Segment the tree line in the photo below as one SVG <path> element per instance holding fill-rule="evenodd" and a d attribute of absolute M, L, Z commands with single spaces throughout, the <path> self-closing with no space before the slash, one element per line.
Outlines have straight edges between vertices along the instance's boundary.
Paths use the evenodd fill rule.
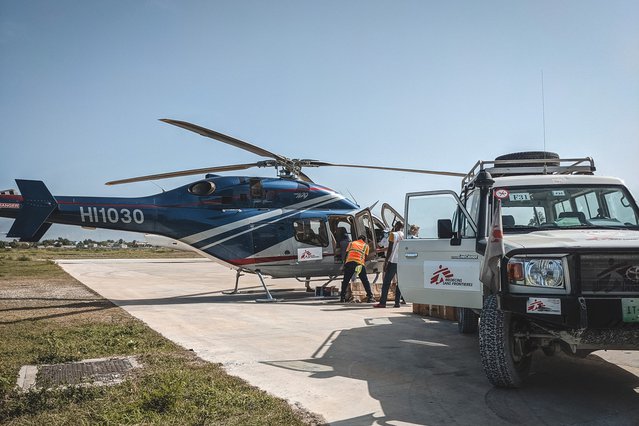
<path fill-rule="evenodd" d="M 25 247 L 34 248 L 40 246 L 56 247 L 69 246 L 74 246 L 77 248 L 107 248 L 117 246 L 126 245 L 133 248 L 146 245 L 145 243 L 134 240 L 131 242 L 127 242 L 123 239 L 115 240 L 96 241 L 91 239 L 87 239 L 80 241 L 73 241 L 59 236 L 57 239 L 48 239 L 37 242 L 25 243 L 17 240 L 9 241 L 0 241 L 0 249 L 5 248 L 27 248 Z"/>

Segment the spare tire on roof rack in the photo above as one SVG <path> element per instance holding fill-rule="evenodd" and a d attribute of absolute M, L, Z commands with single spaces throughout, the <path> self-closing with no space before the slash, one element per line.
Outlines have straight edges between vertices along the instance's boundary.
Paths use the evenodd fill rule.
<path fill-rule="evenodd" d="M 512 163 L 501 165 L 495 164 L 495 167 L 543 167 L 544 165 L 549 166 L 560 166 L 559 156 L 558 153 L 542 151 L 527 151 L 525 152 L 518 152 L 506 154 L 496 157 L 494 161 L 505 160 L 534 160 L 532 159 L 547 160 L 537 163 L 533 162 L 523 163 Z"/>

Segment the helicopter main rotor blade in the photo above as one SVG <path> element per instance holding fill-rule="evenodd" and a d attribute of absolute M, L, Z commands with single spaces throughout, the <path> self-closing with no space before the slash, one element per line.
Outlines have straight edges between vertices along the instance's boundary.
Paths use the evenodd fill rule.
<path fill-rule="evenodd" d="M 170 178 L 184 176 L 199 174 L 211 173 L 227 171 L 242 170 L 254 167 L 261 167 L 265 166 L 264 162 L 260 162 L 258 163 L 253 163 L 233 165 L 222 166 L 194 169 L 172 172 L 157 174 L 143 176 L 107 182 L 106 185 L 117 185 L 121 184 L 145 181 Z"/>
<path fill-rule="evenodd" d="M 439 171 L 420 169 L 401 168 L 378 166 L 361 165 L 349 164 L 338 164 L 319 161 L 311 160 L 308 166 L 316 166 L 314 167 L 326 166 L 345 167 L 371 169 L 382 170 L 395 171 L 415 173 L 428 174 L 449 176 L 458 177 L 464 177 L 467 175 L 465 173 L 461 173 L 444 171 Z"/>
<path fill-rule="evenodd" d="M 309 177 L 304 173 L 300 171 L 298 173 L 298 178 L 299 176 L 300 180 L 310 183 L 314 183 L 310 177 Z"/>
<path fill-rule="evenodd" d="M 269 157 L 284 162 L 290 161 L 287 158 L 246 142 L 224 134 L 196 125 L 188 122 L 170 119 L 160 119 L 160 121 L 177 126 L 204 136 L 236 147 L 264 157 Z"/>

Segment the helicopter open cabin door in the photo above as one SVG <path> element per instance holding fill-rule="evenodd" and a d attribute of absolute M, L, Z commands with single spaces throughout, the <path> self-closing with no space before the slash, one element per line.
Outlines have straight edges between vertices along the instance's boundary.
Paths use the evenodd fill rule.
<path fill-rule="evenodd" d="M 477 227 L 455 193 L 451 191 L 433 191 L 407 194 L 405 212 L 405 239 L 400 242 L 398 257 L 398 278 L 402 293 L 408 302 L 480 309 L 482 305 L 482 287 L 479 279 L 481 259 L 475 249 Z"/>
<path fill-rule="evenodd" d="M 393 207 L 386 203 L 383 203 L 381 209 L 381 217 L 386 227 L 392 230 L 392 229 L 398 221 L 403 222 L 404 219 Z"/>
<path fill-rule="evenodd" d="M 366 235 L 370 249 L 369 255 L 369 259 L 367 263 L 367 270 L 369 273 L 376 272 L 381 272 L 383 268 L 383 265 L 379 265 L 380 261 L 378 254 L 378 235 L 376 235 L 375 221 L 371 212 L 367 207 L 356 214 L 355 215 L 356 238 L 361 235 Z"/>

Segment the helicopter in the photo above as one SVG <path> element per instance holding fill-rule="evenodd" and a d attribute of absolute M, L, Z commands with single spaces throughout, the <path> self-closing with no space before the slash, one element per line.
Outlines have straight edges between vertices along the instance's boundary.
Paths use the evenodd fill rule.
<path fill-rule="evenodd" d="M 339 240 L 345 238 L 352 240 L 361 235 L 367 236 L 372 255 L 367 264 L 368 270 L 379 275 L 384 254 L 382 240 L 387 230 L 402 216 L 386 203 L 382 207 L 382 218 L 372 215 L 371 207 L 362 208 L 338 192 L 314 182 L 301 169 L 320 167 L 345 167 L 464 177 L 463 173 L 354 164 L 339 164 L 309 159 L 291 159 L 230 136 L 184 121 L 162 118 L 161 121 L 252 153 L 267 159 L 251 163 L 217 166 L 149 175 L 111 181 L 105 185 L 116 185 L 193 175 L 206 175 L 203 179 L 154 195 L 134 198 L 53 196 L 42 181 L 16 179 L 19 194 L 14 190 L 0 191 L 0 216 L 16 219 L 6 236 L 28 242 L 39 241 L 53 223 L 136 232 L 161 236 L 188 246 L 202 255 L 236 270 L 235 289 L 229 293 L 238 293 L 239 278 L 244 272 L 258 274 L 266 295 L 265 301 L 274 301 L 263 279 L 264 274 L 275 278 L 295 278 L 309 287 L 310 280 L 328 280 L 324 286 L 341 275 L 343 263 Z M 275 167 L 277 177 L 223 176 L 216 173 L 243 170 L 255 167 Z"/>

